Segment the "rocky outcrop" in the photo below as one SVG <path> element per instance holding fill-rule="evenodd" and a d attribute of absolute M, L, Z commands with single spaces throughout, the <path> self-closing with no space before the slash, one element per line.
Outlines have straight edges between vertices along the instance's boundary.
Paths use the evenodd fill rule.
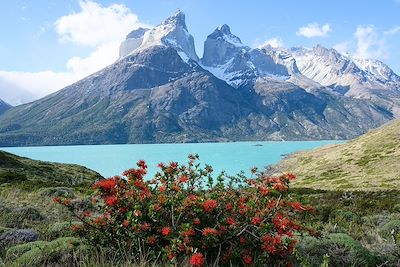
<path fill-rule="evenodd" d="M 27 243 L 32 242 L 38 240 L 39 234 L 34 231 L 30 229 L 20 229 L 16 230 L 12 230 L 4 233 L 0 235 L 0 246 L 6 247 L 13 246 L 19 244 Z"/>

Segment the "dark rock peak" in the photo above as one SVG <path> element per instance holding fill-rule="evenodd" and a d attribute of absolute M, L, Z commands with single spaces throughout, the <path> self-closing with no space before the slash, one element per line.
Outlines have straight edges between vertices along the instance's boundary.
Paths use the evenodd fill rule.
<path fill-rule="evenodd" d="M 237 36 L 231 33 L 230 27 L 226 24 L 224 24 L 221 26 L 216 28 L 213 33 L 210 34 L 207 38 L 211 39 L 215 39 L 222 38 L 226 41 L 235 44 L 242 44 L 241 39 Z"/>
<path fill-rule="evenodd" d="M 140 38 L 144 36 L 143 35 L 150 29 L 146 28 L 144 28 L 140 27 L 130 32 L 126 37 L 126 39 L 136 38 Z"/>
<path fill-rule="evenodd" d="M 185 21 L 185 13 L 178 9 L 175 13 L 175 14 L 167 18 L 167 19 L 161 24 L 166 25 L 170 24 L 176 26 L 182 26 L 187 32 L 187 29 Z"/>
<path fill-rule="evenodd" d="M 219 30 L 223 33 L 227 35 L 230 34 L 231 34 L 230 28 L 227 24 L 223 24 L 220 28 L 219 26 Z"/>

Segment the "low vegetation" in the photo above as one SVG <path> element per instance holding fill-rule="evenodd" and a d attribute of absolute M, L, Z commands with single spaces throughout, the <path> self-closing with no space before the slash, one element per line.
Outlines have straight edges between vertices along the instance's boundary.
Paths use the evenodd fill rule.
<path fill-rule="evenodd" d="M 297 174 L 298 179 L 293 186 L 298 187 L 304 187 L 318 189 L 349 191 L 360 190 L 365 191 L 388 190 L 395 190 L 400 188 L 400 174 L 399 170 L 400 162 L 400 119 L 390 123 L 348 142 L 341 144 L 327 146 L 309 151 L 295 153 L 268 170 L 270 174 L 290 171 Z"/>
<path fill-rule="evenodd" d="M 242 175 L 231 177 L 211 175 L 211 166 L 203 169 L 195 163 L 196 158 L 192 157 L 188 165 L 183 167 L 174 163 L 161 165 L 160 173 L 152 180 L 144 179 L 146 167 L 144 162 L 140 162 L 138 168 L 129 170 L 124 173 L 126 180 L 118 177 L 103 179 L 92 171 L 76 166 L 44 164 L 57 170 L 59 165 L 70 177 L 64 181 L 58 176 L 53 180 L 50 175 L 36 176 L 43 163 L 22 159 L 30 166 L 23 166 L 25 178 L 21 178 L 21 173 L 4 164 L 10 160 L 0 160 L 0 173 L 15 171 L 6 175 L 7 181 L 0 184 L 0 266 L 126 266 L 141 267 L 167 265 L 190 266 L 244 266 L 261 266 L 266 262 L 271 266 L 287 265 L 304 266 L 400 266 L 400 191 L 384 189 L 364 191 L 353 188 L 301 188 L 298 181 L 295 188 L 288 189 L 290 175 L 267 180 L 254 169 L 253 180 L 248 180 Z M 84 182 L 73 182 L 75 174 L 80 177 L 83 171 Z M 38 178 L 40 182 L 33 186 Z M 2 157 L 10 155 L 5 152 Z M 320 178 L 328 179 L 329 175 Z M 310 213 L 312 206 L 315 212 Z"/>

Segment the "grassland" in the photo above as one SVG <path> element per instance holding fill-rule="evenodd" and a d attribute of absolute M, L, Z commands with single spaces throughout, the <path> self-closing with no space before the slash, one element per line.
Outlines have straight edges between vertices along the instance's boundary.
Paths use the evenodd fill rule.
<path fill-rule="evenodd" d="M 355 139 L 342 144 L 330 145 L 314 150 L 297 153 L 289 156 L 269 170 L 270 173 L 287 172 L 292 172 L 296 174 L 298 179 L 294 186 L 299 187 L 304 187 L 317 189 L 354 191 L 355 190 L 369 191 L 380 190 L 395 190 L 400 188 L 400 120 L 398 120 L 371 131 Z"/>

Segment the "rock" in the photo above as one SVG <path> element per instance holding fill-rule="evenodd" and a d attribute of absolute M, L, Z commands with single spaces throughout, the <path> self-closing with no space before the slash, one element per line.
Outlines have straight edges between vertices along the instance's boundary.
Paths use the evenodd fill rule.
<path fill-rule="evenodd" d="M 19 244 L 32 242 L 37 240 L 39 235 L 34 231 L 30 229 L 18 229 L 16 230 L 12 230 L 7 232 L 0 235 L 0 247 L 13 246 Z"/>
<path fill-rule="evenodd" d="M 69 188 L 65 187 L 54 187 L 50 188 L 45 188 L 41 191 L 41 195 L 44 197 L 60 197 L 71 198 L 75 198 L 75 195 L 73 190 Z"/>

